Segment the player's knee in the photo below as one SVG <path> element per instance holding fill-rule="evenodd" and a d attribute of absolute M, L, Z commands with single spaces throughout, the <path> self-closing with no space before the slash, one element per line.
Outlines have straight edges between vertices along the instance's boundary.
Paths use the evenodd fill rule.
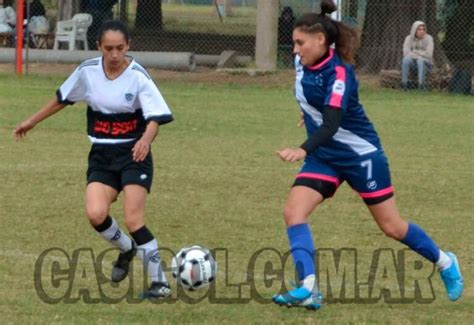
<path fill-rule="evenodd" d="M 99 225 L 104 221 L 108 214 L 108 212 L 107 208 L 99 207 L 93 207 L 87 206 L 86 209 L 86 214 L 91 224 L 95 226 Z"/>
<path fill-rule="evenodd" d="M 287 206 L 285 206 L 283 210 L 283 216 L 286 222 L 287 221 L 289 220 L 292 219 L 293 215 L 294 215 L 293 210 L 291 207 Z"/>
<path fill-rule="evenodd" d="M 284 210 L 283 208 L 283 213 L 284 219 L 287 225 L 290 226 L 296 224 L 304 223 L 307 219 L 299 213 L 297 209 L 291 206 L 285 206 Z"/>
<path fill-rule="evenodd" d="M 381 226 L 381 228 L 385 235 L 396 240 L 401 240 L 403 239 L 405 234 L 402 228 L 397 226 L 398 225 L 390 224 L 385 224 Z"/>
<path fill-rule="evenodd" d="M 126 227 L 129 232 L 134 232 L 144 226 L 144 223 L 142 218 L 138 217 L 127 217 L 124 222 Z"/>

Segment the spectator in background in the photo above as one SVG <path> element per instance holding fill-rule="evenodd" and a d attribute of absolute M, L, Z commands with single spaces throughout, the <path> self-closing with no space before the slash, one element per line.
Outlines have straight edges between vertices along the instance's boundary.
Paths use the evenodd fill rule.
<path fill-rule="evenodd" d="M 408 83 L 409 73 L 412 68 L 416 68 L 418 75 L 418 87 L 423 90 L 426 89 L 426 78 L 428 71 L 432 68 L 434 44 L 432 36 L 426 33 L 426 24 L 422 21 L 415 21 L 412 26 L 410 35 L 406 37 L 403 47 L 402 76 L 402 88 L 406 90 L 409 88 Z"/>
<path fill-rule="evenodd" d="M 88 45 L 91 50 L 96 50 L 97 48 L 96 40 L 98 31 L 103 22 L 109 20 L 113 19 L 113 14 L 112 9 L 114 5 L 119 1 L 117 0 L 82 0 L 81 7 L 82 11 L 91 14 L 93 18 L 92 25 L 89 27 L 87 35 L 88 41 Z"/>
<path fill-rule="evenodd" d="M 10 0 L 0 0 L 0 33 L 6 33 L 13 32 L 14 29 L 16 24 L 16 13 L 12 5 L 12 1 Z"/>
<path fill-rule="evenodd" d="M 293 26 L 295 22 L 295 19 L 292 8 L 289 6 L 285 6 L 278 20 L 278 45 L 280 58 L 286 66 L 292 66 L 293 56 L 293 39 L 292 41 Z"/>
<path fill-rule="evenodd" d="M 24 12 L 24 16 L 26 20 L 27 18 L 28 24 L 28 30 L 33 34 L 45 34 L 49 32 L 49 23 L 46 17 L 46 11 L 44 6 L 40 0 L 34 0 L 30 3 L 29 10 L 29 16 L 27 11 L 27 7 L 25 5 Z"/>
<path fill-rule="evenodd" d="M 29 10 L 29 15 L 30 17 L 39 16 L 44 16 L 46 15 L 46 11 L 44 6 L 41 1 L 42 0 L 34 0 L 30 3 Z M 25 3 L 24 10 L 24 16 L 25 18 L 28 17 L 27 7 Z"/>

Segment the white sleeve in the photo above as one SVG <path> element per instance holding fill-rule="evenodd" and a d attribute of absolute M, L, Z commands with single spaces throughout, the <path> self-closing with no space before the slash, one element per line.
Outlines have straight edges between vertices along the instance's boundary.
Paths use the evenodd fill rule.
<path fill-rule="evenodd" d="M 157 87 L 151 79 L 144 77 L 142 80 L 142 84 L 138 94 L 138 99 L 143 112 L 144 117 L 147 122 L 152 120 L 157 122 L 160 124 L 165 124 L 173 120 L 172 114 L 168 106 L 160 92 Z"/>
<path fill-rule="evenodd" d="M 7 18 L 7 23 L 12 25 L 16 25 L 16 14 L 15 10 L 11 7 L 6 7 L 5 10 Z"/>
<path fill-rule="evenodd" d="M 60 87 L 57 92 L 58 103 L 73 104 L 76 102 L 81 101 L 85 99 L 87 89 L 83 80 L 80 68 L 78 67 L 68 78 Z"/>

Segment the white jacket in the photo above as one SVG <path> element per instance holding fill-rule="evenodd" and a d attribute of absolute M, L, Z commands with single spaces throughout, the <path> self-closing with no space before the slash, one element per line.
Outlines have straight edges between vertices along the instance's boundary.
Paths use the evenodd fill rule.
<path fill-rule="evenodd" d="M 0 8 L 0 32 L 4 33 L 7 32 L 12 32 L 12 29 L 10 25 L 16 25 L 16 13 L 14 9 L 9 6 L 5 8 L 3 7 Z"/>
<path fill-rule="evenodd" d="M 409 56 L 416 59 L 422 58 L 432 64 L 433 60 L 434 42 L 432 36 L 426 33 L 422 39 L 419 39 L 415 36 L 417 28 L 421 25 L 427 25 L 422 21 L 415 21 L 412 26 L 410 35 L 407 36 L 404 42 L 403 49 L 403 57 Z"/>

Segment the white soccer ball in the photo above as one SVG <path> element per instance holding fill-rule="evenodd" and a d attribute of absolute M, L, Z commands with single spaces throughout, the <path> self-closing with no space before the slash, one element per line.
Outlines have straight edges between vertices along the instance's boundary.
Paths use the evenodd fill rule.
<path fill-rule="evenodd" d="M 191 291 L 208 287 L 213 280 L 215 279 L 217 271 L 217 265 L 213 257 L 208 249 L 196 245 L 196 246 L 185 247 L 180 250 L 172 260 L 171 266 L 173 277 L 177 279 L 177 282 L 184 288 Z"/>

